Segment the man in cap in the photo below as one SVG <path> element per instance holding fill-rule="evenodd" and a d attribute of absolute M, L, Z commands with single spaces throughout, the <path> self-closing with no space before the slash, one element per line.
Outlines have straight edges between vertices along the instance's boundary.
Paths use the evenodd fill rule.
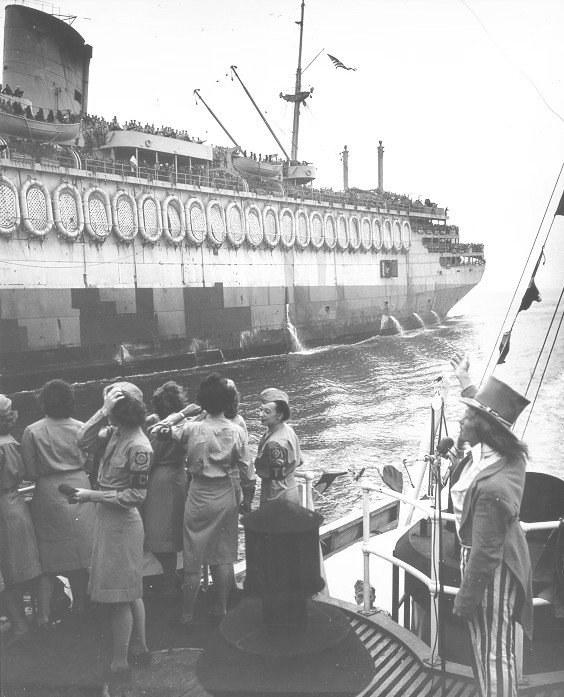
<path fill-rule="evenodd" d="M 260 499 L 261 505 L 269 501 L 283 499 L 299 503 L 297 484 L 294 475 L 294 470 L 303 463 L 299 441 L 294 431 L 287 421 L 290 417 L 289 396 L 283 391 L 276 388 L 268 388 L 261 393 L 260 421 L 266 430 L 259 442 L 255 465 L 256 473 L 261 479 L 261 494 Z"/>
<path fill-rule="evenodd" d="M 455 599 L 453 613 L 468 622 L 473 651 L 472 661 L 475 678 L 481 697 L 517 697 L 517 678 L 515 647 L 515 623 L 519 622 L 529 637 L 532 631 L 532 596 L 531 567 L 527 543 L 518 519 L 525 480 L 527 446 L 510 430 L 529 401 L 504 383 L 489 375 L 478 390 L 469 377 L 469 360 L 467 356 L 455 355 L 451 361 L 462 388 L 461 401 L 468 406 L 460 424 L 459 445 L 467 444 L 471 451 L 460 463 L 462 470 L 451 491 L 456 527 L 461 546 L 461 586 Z"/>

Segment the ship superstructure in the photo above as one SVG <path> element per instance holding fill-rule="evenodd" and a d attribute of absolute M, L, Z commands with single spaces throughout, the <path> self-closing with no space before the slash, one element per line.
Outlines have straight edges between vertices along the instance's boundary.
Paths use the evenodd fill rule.
<path fill-rule="evenodd" d="M 341 193 L 319 190 L 301 183 L 292 168 L 302 167 L 304 177 L 315 177 L 313 165 L 253 159 L 238 148 L 215 148 L 179 133 L 151 133 L 110 122 L 102 125 L 88 117 L 85 88 L 73 107 L 58 108 L 55 100 L 43 105 L 44 122 L 35 120 L 42 92 L 30 83 L 23 91 L 31 106 L 27 115 L 14 114 L 13 97 L 4 94 L 0 119 L 0 259 L 0 369 L 6 390 L 18 380 L 31 385 L 60 369 L 68 376 L 92 366 L 138 366 L 142 361 L 178 358 L 188 361 L 208 350 L 229 357 L 287 350 L 289 322 L 294 325 L 302 342 L 313 345 L 415 327 L 419 321 L 437 321 L 480 280 L 484 270 L 483 245 L 460 243 L 458 228 L 448 223 L 447 210 L 384 192 L 383 185 L 370 193 L 352 189 Z M 25 56 L 16 56 L 18 42 L 24 48 L 52 33 L 50 61 L 54 65 L 83 64 L 81 84 L 87 84 L 87 60 L 91 51 L 65 21 L 28 7 L 13 5 L 6 8 L 5 66 L 9 47 L 15 78 L 25 69 Z M 83 120 L 81 133 L 56 146 L 52 135 L 74 125 L 75 117 Z M 40 124 L 47 135 L 14 133 L 14 122 Z M 65 83 L 63 69 L 51 97 L 80 90 Z M 241 171 L 252 161 L 257 167 Z"/>

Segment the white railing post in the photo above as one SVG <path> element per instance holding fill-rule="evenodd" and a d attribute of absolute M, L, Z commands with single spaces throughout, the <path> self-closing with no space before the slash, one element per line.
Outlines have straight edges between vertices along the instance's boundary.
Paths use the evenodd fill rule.
<path fill-rule="evenodd" d="M 313 491 L 313 481 L 315 477 L 314 473 L 310 471 L 306 471 L 304 474 L 306 483 L 306 507 L 310 510 L 314 510 Z"/>
<path fill-rule="evenodd" d="M 314 472 L 308 470 L 304 472 L 295 473 L 296 479 L 300 480 L 298 487 L 301 505 L 310 510 L 315 510 L 313 496 L 313 482 L 316 476 Z"/>
<path fill-rule="evenodd" d="M 369 613 L 371 608 L 370 603 L 371 594 L 370 589 L 370 553 L 367 548 L 370 540 L 370 491 L 363 488 L 363 576 L 363 609 L 365 613 Z"/>
<path fill-rule="evenodd" d="M 428 463 L 424 462 L 416 481 L 412 498 L 418 500 L 420 493 L 423 480 L 427 470 L 427 464 Z M 414 511 L 414 506 L 411 505 L 408 509 L 409 513 L 407 514 L 405 524 L 410 526 Z"/>
<path fill-rule="evenodd" d="M 440 537 L 438 527 L 439 522 L 436 508 L 433 508 L 433 514 L 431 518 L 431 561 L 430 578 L 432 588 L 430 588 L 430 639 L 431 655 L 436 658 L 439 658 L 438 635 L 438 624 L 440 597 L 439 588 L 440 562 Z"/>

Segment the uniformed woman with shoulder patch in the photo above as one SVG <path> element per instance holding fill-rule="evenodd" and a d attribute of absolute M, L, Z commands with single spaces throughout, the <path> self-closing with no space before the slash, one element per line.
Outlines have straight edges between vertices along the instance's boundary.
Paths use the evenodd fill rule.
<path fill-rule="evenodd" d="M 290 416 L 289 398 L 287 394 L 281 390 L 274 388 L 268 388 L 261 393 L 260 421 L 266 429 L 259 442 L 255 466 L 256 473 L 261 479 L 260 505 L 275 500 L 286 500 L 300 504 L 297 484 L 293 472 L 303 463 L 299 441 L 293 429 L 287 422 Z"/>
<path fill-rule="evenodd" d="M 142 596 L 143 547 L 144 535 L 142 520 L 138 509 L 145 499 L 149 471 L 153 455 L 152 447 L 142 429 L 146 416 L 146 411 L 141 390 L 131 383 L 121 382 L 105 389 L 103 405 L 78 432 L 79 448 L 87 452 L 95 444 L 99 431 L 109 423 L 107 444 L 101 460 L 98 478 L 99 491 L 80 489 L 73 496 L 78 502 L 91 500 L 97 504 L 89 592 L 93 601 L 112 604 L 111 622 L 113 646 L 112 660 L 107 673 L 106 680 L 111 692 L 132 680 L 129 663 L 149 663 L 151 656 L 147 649 L 145 637 L 145 612 Z M 133 645 L 128 658 L 130 639 L 133 635 Z"/>

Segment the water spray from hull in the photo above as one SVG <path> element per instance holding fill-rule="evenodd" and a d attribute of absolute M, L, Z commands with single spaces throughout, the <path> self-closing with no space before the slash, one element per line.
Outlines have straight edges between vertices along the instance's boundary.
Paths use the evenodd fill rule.
<path fill-rule="evenodd" d="M 304 348 L 299 339 L 296 328 L 291 321 L 289 315 L 289 302 L 288 289 L 285 290 L 285 324 L 284 328 L 287 346 L 287 351 L 290 353 L 295 353 L 302 352 Z"/>
<path fill-rule="evenodd" d="M 381 323 L 380 332 L 381 335 L 390 335 L 403 334 L 403 329 L 400 323 L 394 316 L 390 315 L 384 314 L 381 319 Z"/>
<path fill-rule="evenodd" d="M 425 323 L 421 317 L 421 316 L 414 312 L 412 313 L 418 323 L 420 327 L 424 328 L 426 326 Z"/>

